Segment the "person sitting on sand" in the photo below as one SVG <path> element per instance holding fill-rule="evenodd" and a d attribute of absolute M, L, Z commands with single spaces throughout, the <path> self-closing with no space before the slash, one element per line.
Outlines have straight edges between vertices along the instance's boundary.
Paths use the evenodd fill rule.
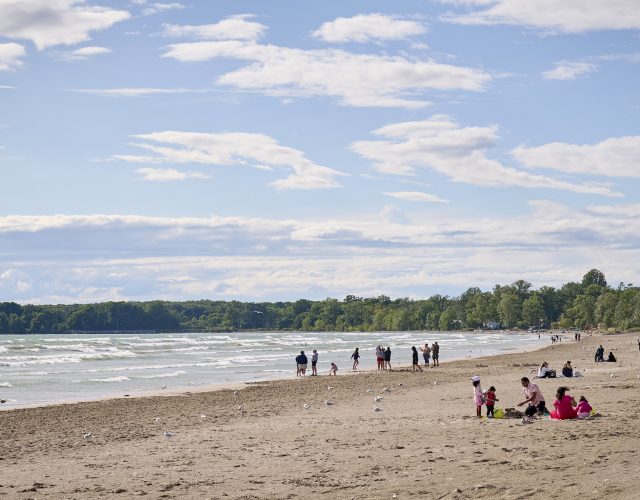
<path fill-rule="evenodd" d="M 331 365 L 329 371 L 329 376 L 333 375 L 336 376 L 337 376 L 338 367 L 337 366 L 334 362 L 331 362 Z"/>
<path fill-rule="evenodd" d="M 420 371 L 421 372 L 423 371 L 422 367 L 419 366 L 419 358 L 417 350 L 415 346 L 412 346 L 412 371 L 416 373 L 416 369 Z"/>
<path fill-rule="evenodd" d="M 311 360 L 312 368 L 312 376 L 317 376 L 317 365 L 319 354 L 318 356 L 317 350 L 314 349 L 313 352 Z"/>
<path fill-rule="evenodd" d="M 305 376 L 306 371 L 308 362 L 308 359 L 304 352 L 305 351 L 300 351 L 300 353 L 295 359 L 297 366 L 297 376 Z"/>
<path fill-rule="evenodd" d="M 545 360 L 541 365 L 538 370 L 538 375 L 537 373 L 538 378 L 555 378 L 556 374 L 555 370 L 549 369 L 549 365 Z"/>
<path fill-rule="evenodd" d="M 577 418 L 583 419 L 585 418 L 589 418 L 592 412 L 592 408 L 585 397 L 586 396 L 580 396 L 580 398 L 576 408 Z"/>
<path fill-rule="evenodd" d="M 420 347 L 420 349 L 423 353 L 424 363 L 426 367 L 429 367 L 430 358 L 431 352 L 432 351 L 428 344 L 429 343 L 425 343 L 424 348 Z"/>
<path fill-rule="evenodd" d="M 385 365 L 385 369 L 391 371 L 391 349 L 389 345 L 384 352 Z"/>
<path fill-rule="evenodd" d="M 474 389 L 474 401 L 476 408 L 476 414 L 477 418 L 481 418 L 481 413 L 482 407 L 485 401 L 482 389 L 480 383 L 481 383 L 480 376 L 475 375 L 471 378 Z"/>
<path fill-rule="evenodd" d="M 575 408 L 576 402 L 574 398 L 566 393 L 569 388 L 560 386 L 557 390 L 556 398 L 553 403 L 555 410 L 550 411 L 550 417 L 553 419 L 574 419 L 578 416 Z"/>
<path fill-rule="evenodd" d="M 562 375 L 565 377 L 573 377 L 573 368 L 571 364 L 571 361 L 567 361 L 562 369 Z"/>
<path fill-rule="evenodd" d="M 536 384 L 531 383 L 527 377 L 521 377 L 521 383 L 523 387 L 523 392 L 526 399 L 518 404 L 517 406 L 522 406 L 528 403 L 528 405 L 525 411 L 525 418 L 531 420 L 535 414 L 542 415 L 546 410 L 546 406 L 544 398 L 539 388 Z"/>
<path fill-rule="evenodd" d="M 351 358 L 351 359 L 355 360 L 353 362 L 352 370 L 355 372 L 359 363 L 359 359 L 360 355 L 359 352 L 359 348 L 355 348 L 355 351 L 352 353 Z"/>
<path fill-rule="evenodd" d="M 607 362 L 617 362 L 617 360 L 616 358 L 612 352 L 610 352 L 607 359 Z"/>

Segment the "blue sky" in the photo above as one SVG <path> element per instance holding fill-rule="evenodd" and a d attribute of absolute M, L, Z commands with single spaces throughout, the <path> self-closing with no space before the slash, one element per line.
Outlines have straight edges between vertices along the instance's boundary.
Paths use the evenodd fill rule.
<path fill-rule="evenodd" d="M 576 280 L 593 266 L 604 271 L 611 283 L 640 281 L 640 250 L 640 13 L 635 0 L 461 0 L 300 2 L 295 0 L 155 2 L 151 1 L 0 0 L 0 300 L 40 303 L 162 299 L 283 300 L 381 294 L 419 298 L 436 293 L 456 295 L 470 286 L 489 287 L 523 278 L 538 286 Z"/>

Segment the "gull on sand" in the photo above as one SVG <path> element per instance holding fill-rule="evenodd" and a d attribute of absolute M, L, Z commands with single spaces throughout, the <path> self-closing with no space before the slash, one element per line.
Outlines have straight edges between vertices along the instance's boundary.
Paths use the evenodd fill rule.
<path fill-rule="evenodd" d="M 173 437 L 175 435 L 172 432 L 168 431 L 164 431 L 164 437 L 169 438 Z"/>
<path fill-rule="evenodd" d="M 382 409 L 377 406 L 374 406 L 373 411 L 378 412 L 384 411 Z"/>
<path fill-rule="evenodd" d="M 84 433 L 83 436 L 84 439 L 87 440 L 91 439 L 93 437 L 92 433 L 88 432 L 86 433 Z"/>

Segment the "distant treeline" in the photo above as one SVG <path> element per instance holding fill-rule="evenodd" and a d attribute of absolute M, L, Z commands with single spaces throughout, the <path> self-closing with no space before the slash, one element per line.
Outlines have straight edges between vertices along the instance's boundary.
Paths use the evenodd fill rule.
<path fill-rule="evenodd" d="M 393 299 L 383 295 L 373 298 L 363 298 L 350 295 L 343 300 L 329 298 L 319 301 L 301 299 L 294 302 L 185 301 L 111 302 L 92 304 L 58 305 L 22 305 L 12 302 L 0 302 L 0 333 L 60 333 L 76 331 L 86 332 L 146 330 L 161 331 L 229 331 L 258 329 L 316 331 L 362 331 L 447 330 L 485 328 L 573 327 L 588 328 L 596 327 L 626 330 L 640 327 L 640 288 L 622 282 L 615 288 L 608 286 L 603 272 L 593 269 L 584 275 L 581 282 L 568 282 L 560 288 L 544 286 L 535 291 L 527 281 L 519 280 L 510 285 L 496 285 L 493 290 L 484 292 L 477 288 L 470 288 L 458 297 L 435 295 L 425 300 Z"/>

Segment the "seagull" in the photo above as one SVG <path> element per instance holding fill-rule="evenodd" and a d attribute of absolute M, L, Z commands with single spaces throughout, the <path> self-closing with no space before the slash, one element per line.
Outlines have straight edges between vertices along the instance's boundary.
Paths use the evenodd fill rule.
<path fill-rule="evenodd" d="M 167 388 L 167 385 L 163 385 L 162 388 L 163 390 Z"/>
<path fill-rule="evenodd" d="M 382 390 L 382 391 L 387 393 L 391 392 L 389 388 L 385 387 Z"/>
<path fill-rule="evenodd" d="M 373 411 L 375 412 L 379 412 L 383 411 L 382 409 L 376 406 L 374 406 Z"/>
<path fill-rule="evenodd" d="M 327 390 L 333 390 L 333 387 L 331 386 L 327 386 Z"/>
<path fill-rule="evenodd" d="M 333 405 L 334 404 L 333 401 L 329 400 L 325 400 L 324 403 L 327 406 Z"/>
<path fill-rule="evenodd" d="M 365 391 L 368 393 L 373 392 L 372 389 L 369 388 Z"/>
<path fill-rule="evenodd" d="M 91 439 L 93 437 L 92 433 L 88 432 L 86 433 L 84 433 L 83 436 L 84 439 L 87 440 Z"/>
<path fill-rule="evenodd" d="M 174 436 L 174 434 L 172 432 L 168 431 L 164 431 L 164 437 L 166 438 L 170 438 Z"/>
<path fill-rule="evenodd" d="M 311 406 L 310 405 L 305 403 L 303 406 L 304 409 L 307 410 L 311 408 Z"/>
<path fill-rule="evenodd" d="M 161 418 L 160 417 L 156 417 L 155 420 L 156 423 L 160 422 Z"/>
<path fill-rule="evenodd" d="M 207 415 L 203 414 L 199 417 L 203 420 L 207 418 Z"/>
<path fill-rule="evenodd" d="M 376 396 L 375 399 L 375 403 L 380 403 L 383 399 L 383 397 L 381 396 Z"/>
<path fill-rule="evenodd" d="M 241 405 L 239 405 L 238 408 L 239 411 L 243 411 L 243 406 Z"/>
<path fill-rule="evenodd" d="M 433 384 L 434 386 L 439 384 L 438 383 L 437 381 L 436 381 L 435 380 Z"/>
<path fill-rule="evenodd" d="M 233 395 L 236 396 L 238 395 L 238 390 L 236 390 L 238 389 L 234 390 Z"/>

